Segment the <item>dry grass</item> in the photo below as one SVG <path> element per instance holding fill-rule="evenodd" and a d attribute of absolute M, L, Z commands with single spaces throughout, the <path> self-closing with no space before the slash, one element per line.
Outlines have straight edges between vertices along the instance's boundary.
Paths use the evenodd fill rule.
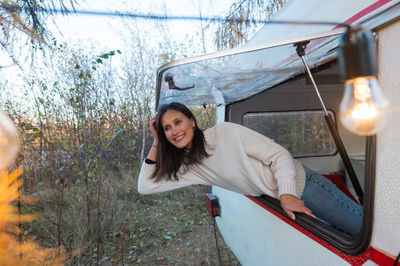
<path fill-rule="evenodd" d="M 137 193 L 136 186 L 137 171 L 124 171 L 119 173 L 108 173 L 101 184 L 100 197 L 92 196 L 92 211 L 91 234 L 88 242 L 86 235 L 87 231 L 87 223 L 86 210 L 83 194 L 83 185 L 77 184 L 64 188 L 63 213 L 61 221 L 61 243 L 69 250 L 80 248 L 85 248 L 84 252 L 69 260 L 67 264 L 76 265 L 86 265 L 90 263 L 103 265 L 219 265 L 214 235 L 213 221 L 205 211 L 204 194 L 208 188 L 196 186 L 160 194 L 144 196 Z M 55 246 L 57 242 L 57 214 L 59 207 L 59 190 L 43 185 L 40 190 L 30 191 L 38 197 L 38 203 L 35 207 L 25 211 L 42 213 L 43 217 L 25 228 L 28 235 L 36 235 L 42 244 L 48 246 Z M 219 235 L 218 241 L 223 265 L 239 265 L 238 261 L 225 245 L 222 239 Z"/>

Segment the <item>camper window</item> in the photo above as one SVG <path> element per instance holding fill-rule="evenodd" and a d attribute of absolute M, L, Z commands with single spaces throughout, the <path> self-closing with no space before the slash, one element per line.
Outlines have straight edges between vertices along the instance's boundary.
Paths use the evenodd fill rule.
<path fill-rule="evenodd" d="M 289 112 L 268 112 L 248 113 L 243 116 L 242 124 L 274 140 L 288 150 L 295 158 L 306 157 L 325 156 L 334 155 L 336 152 L 336 146 L 324 119 L 324 111 L 291 111 Z M 329 111 L 331 115 L 334 115 L 332 111 Z"/>

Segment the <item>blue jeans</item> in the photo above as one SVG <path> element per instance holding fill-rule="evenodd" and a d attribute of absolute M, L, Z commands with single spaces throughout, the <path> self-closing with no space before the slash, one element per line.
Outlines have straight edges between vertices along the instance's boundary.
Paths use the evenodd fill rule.
<path fill-rule="evenodd" d="M 334 226 L 352 235 L 358 234 L 362 225 L 362 206 L 357 204 L 346 195 L 331 182 L 331 181 L 303 165 L 306 173 L 306 184 L 301 198 L 304 202 L 306 206 L 312 210 L 313 214 Z"/>

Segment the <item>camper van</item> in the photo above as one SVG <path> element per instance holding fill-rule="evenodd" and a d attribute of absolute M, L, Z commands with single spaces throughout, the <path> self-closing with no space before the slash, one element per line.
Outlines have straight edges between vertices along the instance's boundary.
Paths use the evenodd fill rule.
<path fill-rule="evenodd" d="M 363 207 L 363 221 L 360 233 L 354 237 L 322 220 L 299 214 L 295 220 L 291 220 L 282 209 L 278 200 L 266 195 L 255 197 L 243 195 L 214 186 L 212 190 L 213 197 L 218 200 L 219 216 L 215 217 L 218 228 L 225 242 L 243 265 L 394 265 L 400 250 L 400 158 L 398 150 L 400 146 L 400 121 L 398 117 L 397 103 L 400 99 L 400 54 L 399 50 L 400 30 L 400 1 L 390 0 L 324 0 L 290 0 L 272 20 L 299 22 L 290 24 L 267 24 L 243 47 L 176 61 L 161 66 L 157 73 L 157 94 L 156 105 L 177 101 L 190 106 L 215 105 L 217 109 L 216 123 L 227 121 L 243 125 L 269 137 L 289 150 L 295 158 L 305 165 L 323 174 Z M 359 134 L 346 128 L 340 121 L 340 108 L 345 88 L 342 76 L 344 66 L 340 61 L 343 37 L 349 27 L 372 31 L 373 39 L 377 44 L 376 74 L 380 89 L 391 104 L 391 109 L 386 115 L 387 125 L 373 134 Z M 316 22 L 312 24 L 304 24 L 300 22 Z"/>

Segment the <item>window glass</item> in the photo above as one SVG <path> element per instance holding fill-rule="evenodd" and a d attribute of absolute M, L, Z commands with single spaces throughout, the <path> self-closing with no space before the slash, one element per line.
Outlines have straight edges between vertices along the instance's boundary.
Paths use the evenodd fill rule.
<path fill-rule="evenodd" d="M 274 112 L 248 113 L 243 116 L 243 125 L 248 127 L 272 139 L 287 149 L 295 157 L 306 157 L 315 156 L 332 155 L 336 153 L 336 147 L 333 139 L 330 134 L 329 129 L 325 121 L 323 111 L 298 111 L 294 112 Z M 330 114 L 333 115 L 333 114 L 330 110 Z"/>

